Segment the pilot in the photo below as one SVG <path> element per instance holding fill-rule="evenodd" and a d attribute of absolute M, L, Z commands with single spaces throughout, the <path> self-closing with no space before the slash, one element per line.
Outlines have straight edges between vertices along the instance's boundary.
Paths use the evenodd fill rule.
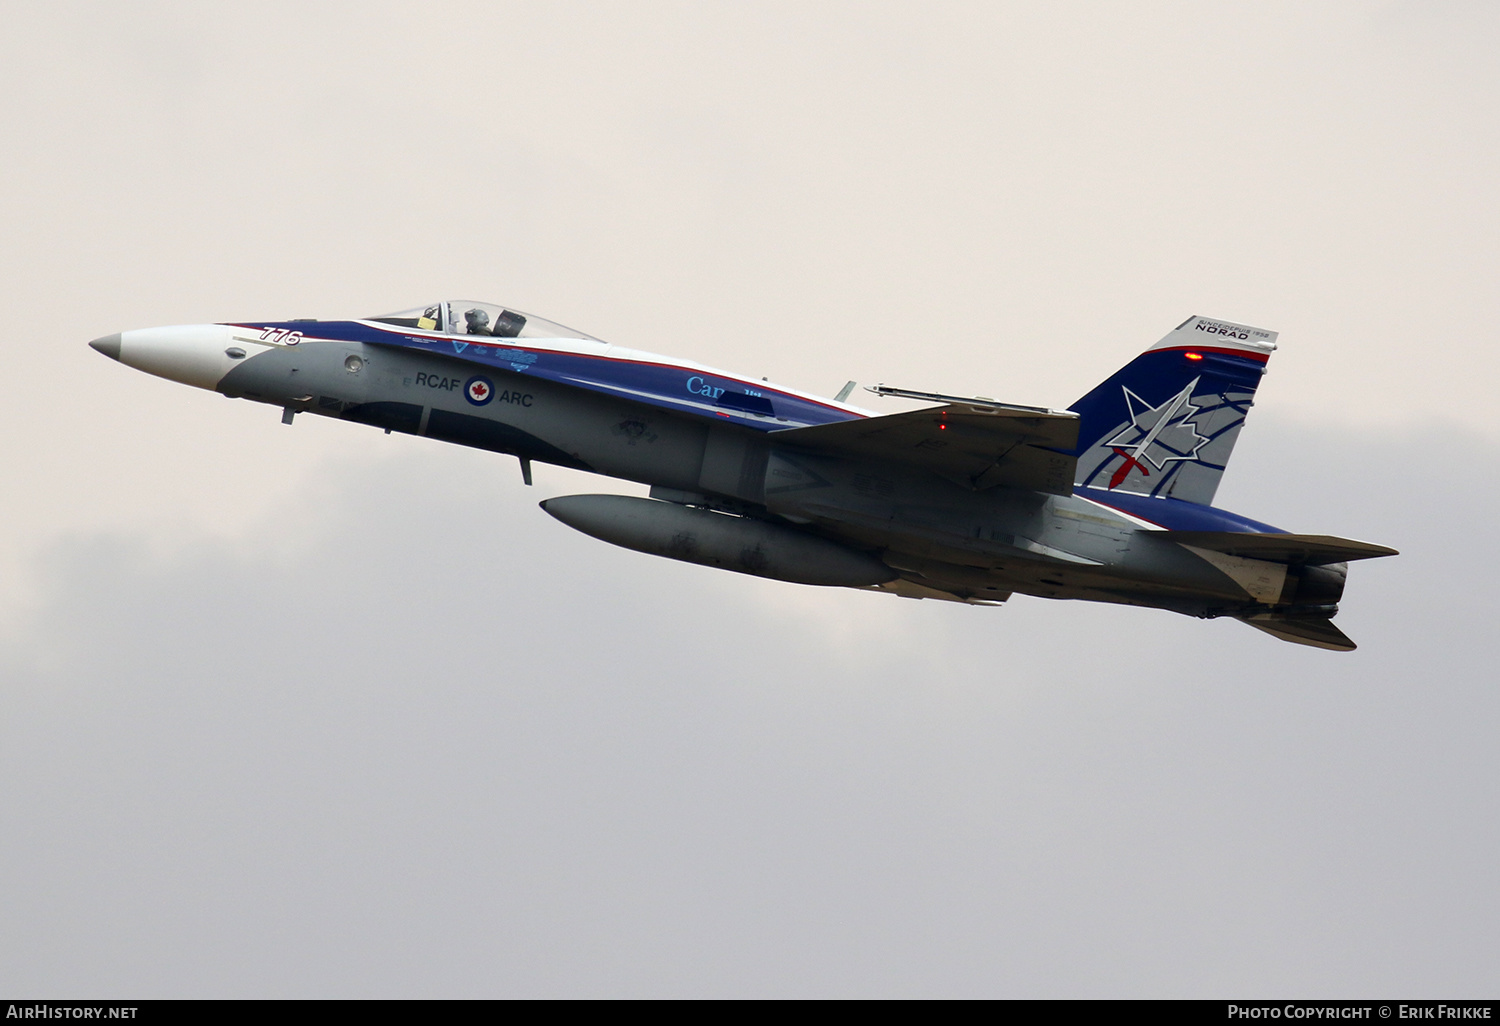
<path fill-rule="evenodd" d="M 490 336 L 492 333 L 489 326 L 489 316 L 487 312 L 479 308 L 467 310 L 464 315 L 467 327 L 467 334 L 474 335 Z"/>

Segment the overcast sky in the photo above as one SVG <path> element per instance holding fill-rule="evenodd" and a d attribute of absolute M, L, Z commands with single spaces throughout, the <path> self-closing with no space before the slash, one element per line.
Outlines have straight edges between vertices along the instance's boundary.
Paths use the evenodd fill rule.
<path fill-rule="evenodd" d="M 982 995 L 1003 996 L 1493 996 L 1500 981 L 1500 716 L 1494 628 L 1500 222 L 1500 16 L 1490 4 L 480 4 L 32 5 L 0 1 L 0 296 L 4 301 L 0 490 L 0 992 L 47 996 Z M 1025 597 L 989 610 L 760 581 L 624 552 L 567 530 L 534 506 L 549 494 L 635 488 L 543 466 L 527 490 L 513 460 L 306 416 L 283 428 L 275 410 L 152 379 L 93 354 L 88 339 L 130 327 L 236 319 L 370 315 L 448 297 L 502 301 L 613 340 L 829 394 L 850 378 L 1064 407 L 1192 312 L 1280 330 L 1281 342 L 1219 502 L 1282 528 L 1378 540 L 1404 555 L 1354 566 L 1339 623 L 1362 647 L 1350 656 L 1285 645 L 1236 623 Z"/>

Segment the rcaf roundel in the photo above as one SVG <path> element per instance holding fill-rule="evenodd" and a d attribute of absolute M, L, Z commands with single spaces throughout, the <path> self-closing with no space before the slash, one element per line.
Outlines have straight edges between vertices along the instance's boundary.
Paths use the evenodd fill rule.
<path fill-rule="evenodd" d="M 465 393 L 468 400 L 472 405 L 481 406 L 486 405 L 491 399 L 493 395 L 493 383 L 485 376 L 473 376 L 465 383 Z"/>

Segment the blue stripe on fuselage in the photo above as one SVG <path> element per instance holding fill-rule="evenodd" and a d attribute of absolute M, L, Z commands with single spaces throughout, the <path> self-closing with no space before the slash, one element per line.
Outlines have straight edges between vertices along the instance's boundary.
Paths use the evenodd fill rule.
<path fill-rule="evenodd" d="M 505 372 L 518 373 L 700 417 L 726 420 L 754 429 L 769 431 L 855 419 L 859 416 L 841 408 L 781 391 L 762 383 L 749 382 L 710 371 L 606 355 L 567 353 L 527 346 L 524 340 L 432 334 L 375 327 L 354 321 L 302 322 L 239 322 L 235 326 L 255 330 L 278 329 L 302 332 L 305 344 L 322 340 L 363 342 L 436 355 Z M 774 412 L 770 417 L 718 402 L 727 392 L 769 399 Z"/>
<path fill-rule="evenodd" d="M 1220 509 L 1170 498 L 1157 497 L 1087 486 L 1076 486 L 1073 494 L 1170 530 L 1212 531 L 1238 533 L 1288 533 L 1281 529 Z"/>

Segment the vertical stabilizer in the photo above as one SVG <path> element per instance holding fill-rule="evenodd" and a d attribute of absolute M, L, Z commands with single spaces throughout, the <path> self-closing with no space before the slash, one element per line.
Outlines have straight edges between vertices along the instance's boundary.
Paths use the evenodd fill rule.
<path fill-rule="evenodd" d="M 1210 504 L 1276 342 L 1275 332 L 1194 315 L 1071 407 L 1081 417 L 1075 484 Z"/>

